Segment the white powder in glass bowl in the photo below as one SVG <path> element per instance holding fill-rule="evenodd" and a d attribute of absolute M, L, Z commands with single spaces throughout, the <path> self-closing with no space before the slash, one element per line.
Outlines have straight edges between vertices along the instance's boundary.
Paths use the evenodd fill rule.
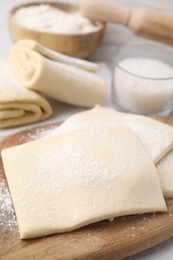
<path fill-rule="evenodd" d="M 161 114 L 168 114 L 172 111 L 173 101 L 173 68 L 166 64 L 158 60 L 151 59 L 145 58 L 127 58 L 118 63 L 119 64 L 115 67 L 114 76 L 114 93 L 117 103 L 123 108 L 127 110 L 135 113 L 146 114 L 154 113 Z"/>
<path fill-rule="evenodd" d="M 41 4 L 39 5 L 33 5 L 26 7 L 21 8 L 16 11 L 13 16 L 14 21 L 19 24 L 25 27 L 30 29 L 44 32 L 48 32 L 68 34 L 77 34 L 93 32 L 98 30 L 102 27 L 100 22 L 93 23 L 89 20 L 81 15 L 79 12 L 75 12 L 71 13 L 69 12 L 65 12 L 59 9 L 54 7 L 47 4 Z"/>

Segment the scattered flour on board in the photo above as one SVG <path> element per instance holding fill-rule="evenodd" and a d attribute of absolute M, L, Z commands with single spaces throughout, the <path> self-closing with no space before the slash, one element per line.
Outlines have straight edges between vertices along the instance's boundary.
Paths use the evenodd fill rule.
<path fill-rule="evenodd" d="M 12 204 L 12 202 L 8 189 L 7 189 L 5 181 L 4 181 L 0 179 L 0 228 L 4 231 L 6 231 L 7 230 L 12 232 L 17 225 L 17 223 L 14 211 Z"/>

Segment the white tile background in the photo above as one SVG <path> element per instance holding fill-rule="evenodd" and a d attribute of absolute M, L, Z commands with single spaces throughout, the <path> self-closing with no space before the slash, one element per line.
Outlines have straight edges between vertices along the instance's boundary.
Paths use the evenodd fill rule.
<path fill-rule="evenodd" d="M 136 38 L 131 31 L 122 26 L 116 25 L 107 25 L 107 30 L 104 38 L 103 43 L 94 55 L 93 54 L 92 60 L 97 61 L 106 62 L 108 68 L 111 68 L 112 62 L 112 57 L 118 46 L 123 44 Z M 25 2 L 24 0 L 0 0 L 0 57 L 7 57 L 8 52 L 12 44 L 8 32 L 6 19 L 7 11 L 11 6 Z M 128 258 L 128 260 L 173 260 L 173 239 L 169 239 L 169 240 L 136 256 Z M 109 0 L 128 8 L 135 8 L 142 5 L 144 6 L 157 8 L 158 10 L 167 12 L 173 15 L 173 0 Z M 64 119 L 71 115 L 81 110 L 72 107 L 60 104 L 54 101 L 51 101 L 55 112 L 53 119 L 46 121 L 48 122 L 65 120 Z M 20 130 L 21 128 L 16 128 L 12 130 L 8 130 L 0 131 L 0 138 L 9 134 Z M 108 70 L 104 66 L 104 73 L 101 75 L 106 78 L 107 85 L 110 85 L 110 75 Z M 78 3 L 80 0 L 68 0 L 74 3 Z M 107 105 L 111 106 L 111 101 Z"/>

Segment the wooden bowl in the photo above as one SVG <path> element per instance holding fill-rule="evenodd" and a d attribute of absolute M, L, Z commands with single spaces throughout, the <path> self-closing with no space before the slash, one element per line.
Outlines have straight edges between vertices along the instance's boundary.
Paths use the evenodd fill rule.
<path fill-rule="evenodd" d="M 19 9 L 25 7 L 33 5 L 37 5 L 41 3 L 48 4 L 68 12 L 76 12 L 80 7 L 76 5 L 66 4 L 58 2 L 53 2 L 45 1 L 43 2 L 30 2 L 16 6 L 9 10 L 8 15 L 8 25 L 10 34 L 13 41 L 15 42 L 22 39 L 32 39 L 51 49 L 62 53 L 71 56 L 81 58 L 86 58 L 90 57 L 92 53 L 96 50 L 100 43 L 104 34 L 105 26 L 104 24 L 101 24 L 100 28 L 96 31 L 88 33 L 80 34 L 67 34 L 47 32 L 40 32 L 35 30 L 29 29 L 15 22 L 13 18 L 14 13 Z"/>

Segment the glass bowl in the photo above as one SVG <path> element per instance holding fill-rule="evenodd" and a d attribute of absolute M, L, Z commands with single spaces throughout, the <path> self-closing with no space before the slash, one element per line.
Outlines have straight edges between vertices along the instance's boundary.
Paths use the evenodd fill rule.
<path fill-rule="evenodd" d="M 173 109 L 173 49 L 170 47 L 161 43 L 145 41 L 135 42 L 125 45 L 119 49 L 115 56 L 113 70 L 113 83 L 112 96 L 115 106 L 121 111 L 142 114 L 156 114 L 167 115 L 171 113 Z"/>

